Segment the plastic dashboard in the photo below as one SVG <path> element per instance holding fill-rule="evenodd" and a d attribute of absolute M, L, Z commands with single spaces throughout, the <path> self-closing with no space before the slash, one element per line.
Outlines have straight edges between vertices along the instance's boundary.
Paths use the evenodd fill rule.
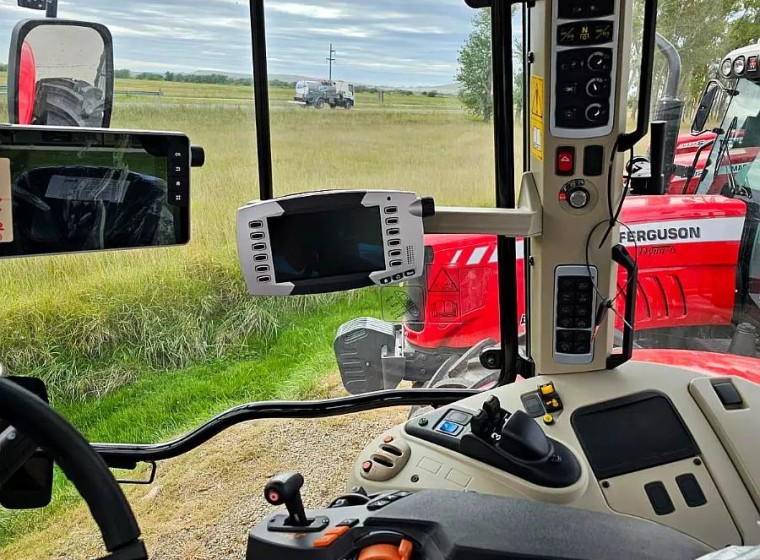
<path fill-rule="evenodd" d="M 348 487 L 360 485 L 371 491 L 438 489 L 469 491 L 567 505 L 584 509 L 645 519 L 676 529 L 714 548 L 737 544 L 760 544 L 760 450 L 754 443 L 753 428 L 758 425 L 760 406 L 760 387 L 742 379 L 703 376 L 687 369 L 632 362 L 616 370 L 535 378 L 483 393 L 386 431 L 368 446 L 360 456 L 349 479 Z M 417 437 L 409 427 L 410 423 L 427 423 L 433 431 L 452 412 L 466 432 L 468 420 L 454 412 L 475 413 L 490 396 L 497 396 L 504 410 L 527 410 L 547 436 L 572 452 L 581 466 L 575 482 L 557 486 L 537 484 L 457 452 L 452 447 Z M 551 383 L 557 394 L 545 403 L 541 402 L 541 386 Z M 460 432 L 455 421 L 440 431 Z"/>

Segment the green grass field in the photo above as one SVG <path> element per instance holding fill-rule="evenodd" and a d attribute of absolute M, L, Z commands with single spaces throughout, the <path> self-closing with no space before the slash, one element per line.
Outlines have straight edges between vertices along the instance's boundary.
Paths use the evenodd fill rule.
<path fill-rule="evenodd" d="M 192 241 L 185 247 L 0 261 L 0 359 L 12 373 L 41 376 L 47 381 L 55 406 L 93 441 L 155 442 L 183 432 L 230 406 L 253 400 L 307 397 L 321 376 L 336 370 L 331 341 L 339 324 L 356 316 L 380 315 L 379 294 L 373 290 L 330 296 L 273 300 L 247 296 L 237 262 L 235 239 L 236 208 L 258 196 L 252 88 L 117 80 L 116 91 L 162 88 L 162 97 L 118 94 L 112 127 L 183 131 L 206 150 L 206 166 L 194 171 L 192 191 Z M 372 95 L 360 95 L 355 110 L 306 109 L 288 103 L 292 91 L 274 88 L 271 95 L 275 193 L 280 194 L 324 188 L 380 188 L 407 189 L 436 197 L 438 204 L 491 205 L 493 197 L 492 127 L 471 119 L 456 99 L 386 94 L 383 105 Z M 57 479 L 55 504 L 41 511 L 17 514 L 0 511 L 0 545 L 52 522 L 78 499 L 65 481 Z"/>

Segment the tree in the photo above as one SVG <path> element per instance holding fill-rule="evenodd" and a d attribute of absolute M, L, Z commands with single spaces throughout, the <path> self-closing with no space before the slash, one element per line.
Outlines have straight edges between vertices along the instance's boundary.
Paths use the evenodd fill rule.
<path fill-rule="evenodd" d="M 0 63 L 0 72 L 6 72 L 7 70 L 7 65 L 2 63 Z"/>
<path fill-rule="evenodd" d="M 523 86 L 524 76 L 524 48 L 521 40 L 515 38 L 513 50 L 513 98 L 515 119 L 519 120 L 522 116 L 524 108 L 524 90 Z"/>
<path fill-rule="evenodd" d="M 474 114 L 482 118 L 484 122 L 490 122 L 493 110 L 492 87 L 491 29 L 491 14 L 489 9 L 480 9 L 473 19 L 474 28 L 460 51 L 458 62 L 460 66 L 455 80 L 461 85 L 460 97 L 465 106 Z"/>

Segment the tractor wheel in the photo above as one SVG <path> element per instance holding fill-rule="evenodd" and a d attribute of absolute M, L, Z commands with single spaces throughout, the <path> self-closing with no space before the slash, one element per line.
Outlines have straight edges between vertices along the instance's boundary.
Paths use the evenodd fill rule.
<path fill-rule="evenodd" d="M 354 103 L 353 101 L 349 100 L 348 99 L 345 103 L 345 108 L 346 110 L 350 110 L 353 107 Z"/>
<path fill-rule="evenodd" d="M 318 109 L 322 109 L 324 106 L 324 100 L 320 98 L 315 103 L 315 108 Z"/>
<path fill-rule="evenodd" d="M 106 120 L 106 109 L 103 91 L 83 81 L 77 80 L 52 78 L 40 80 L 37 85 L 35 109 L 35 124 L 50 126 L 92 127 L 98 128 L 110 125 Z"/>

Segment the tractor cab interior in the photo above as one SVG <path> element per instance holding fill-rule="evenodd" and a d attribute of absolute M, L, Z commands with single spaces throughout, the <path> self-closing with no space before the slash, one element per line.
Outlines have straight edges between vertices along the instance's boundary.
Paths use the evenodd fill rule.
<path fill-rule="evenodd" d="M 698 559 L 733 547 L 760 547 L 760 449 L 749 433 L 760 421 L 760 384 L 749 372 L 757 361 L 741 354 L 663 353 L 661 359 L 634 352 L 636 312 L 649 304 L 642 261 L 658 239 L 687 246 L 702 236 L 702 229 L 676 221 L 655 231 L 621 219 L 631 180 L 625 165 L 637 144 L 650 135 L 650 192 L 662 191 L 664 137 L 662 123 L 649 122 L 658 1 L 644 2 L 639 80 L 629 84 L 633 18 L 633 0 L 540 0 L 522 5 L 525 62 L 524 172 L 515 186 L 511 3 L 497 1 L 466 0 L 472 10 L 490 9 L 496 205 L 491 208 L 448 206 L 422 192 L 386 188 L 318 190 L 275 197 L 268 89 L 266 23 L 263 0 L 251 0 L 254 76 L 260 197 L 238 210 L 236 239 L 240 265 L 250 296 L 282 298 L 371 287 L 392 291 L 419 283 L 434 258 L 426 248 L 430 235 L 491 236 L 493 253 L 461 238 L 450 259 L 492 259 L 498 270 L 499 339 L 465 356 L 451 355 L 464 376 L 476 367 L 485 384 L 396 387 L 405 375 L 386 360 L 377 389 L 320 401 L 247 403 L 227 411 L 182 437 L 160 444 L 90 443 L 45 401 L 44 387 L 0 376 L 0 489 L 11 489 L 18 472 L 41 455 L 55 460 L 87 503 L 113 560 L 149 558 L 138 521 L 108 467 L 126 469 L 187 454 L 234 424 L 266 418 L 310 419 L 399 406 L 420 407 L 405 422 L 377 434 L 358 456 L 346 480 L 346 493 L 320 509 L 305 509 L 300 492 L 310 475 L 288 472 L 273 476 L 260 497 L 280 509 L 248 527 L 246 558 L 370 560 L 525 558 L 643 558 Z M 0 165 L 0 194 L 15 195 L 34 174 L 62 175 L 80 162 L 55 146 L 108 154 L 96 169 L 132 157 L 140 177 L 97 173 L 66 196 L 37 193 L 37 205 L 14 204 L 10 224 L 25 236 L 6 240 L 13 256 L 25 251 L 19 239 L 40 237 L 23 221 L 61 198 L 93 223 L 87 230 L 102 234 L 110 218 L 130 229 L 109 204 L 138 216 L 145 211 L 102 196 L 128 197 L 118 184 L 152 184 L 160 201 L 145 202 L 154 212 L 147 237 L 110 245 L 103 235 L 73 251 L 187 243 L 190 168 L 202 164 L 202 152 L 179 133 L 152 133 L 148 140 L 133 131 L 14 124 L 0 126 Z M 717 201 L 714 212 L 722 227 L 734 227 L 738 200 Z M 667 217 L 688 198 L 655 195 L 657 207 Z M 632 128 L 626 117 L 631 88 L 638 90 L 637 118 Z M 355 342 L 375 331 L 366 319 L 351 334 Z M 154 240 L 162 218 L 169 221 L 164 243 Z M 370 386 L 363 363 L 356 363 L 355 379 Z M 387 353 L 404 331 L 390 327 Z M 743 120 L 744 143 L 752 136 L 750 118 Z M 742 98 L 734 94 L 725 117 Z"/>

